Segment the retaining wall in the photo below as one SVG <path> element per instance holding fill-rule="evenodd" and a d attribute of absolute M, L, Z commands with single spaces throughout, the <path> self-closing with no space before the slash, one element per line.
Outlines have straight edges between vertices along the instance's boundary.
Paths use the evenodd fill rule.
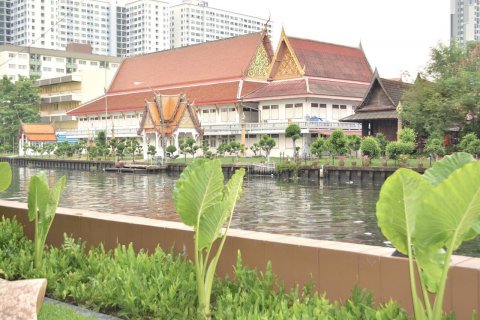
<path fill-rule="evenodd" d="M 115 166 L 115 163 L 112 161 L 94 161 L 78 160 L 56 159 L 35 158 L 21 157 L 0 157 L 0 162 L 7 162 L 13 165 L 24 167 L 52 168 L 66 169 L 73 170 L 103 170 L 106 168 L 110 168 Z"/>
<path fill-rule="evenodd" d="M 408 259 L 400 257 L 392 256 L 394 250 L 390 248 L 309 239 L 249 231 L 231 229 L 216 271 L 221 275 L 232 274 L 236 259 L 237 251 L 241 251 L 244 264 L 263 271 L 268 261 L 272 262 L 273 270 L 285 283 L 287 287 L 308 282 L 311 274 L 319 292 L 325 292 L 330 300 L 343 300 L 348 298 L 356 283 L 371 291 L 380 304 L 392 299 L 396 300 L 410 312 L 412 312 L 408 273 Z M 130 216 L 100 213 L 75 209 L 58 208 L 47 242 L 58 247 L 62 242 L 64 233 L 82 238 L 90 245 L 96 245 L 102 242 L 107 249 L 112 249 L 117 243 L 126 244 L 133 242 L 135 249 L 153 250 L 158 245 L 165 249 L 173 248 L 176 253 L 184 251 L 193 260 L 193 231 L 180 223 Z M 480 275 L 480 258 L 454 256 L 448 282 L 444 306 L 447 311 L 456 311 L 457 319 L 471 319 L 471 311 L 480 309 L 479 281 Z M 28 222 L 26 204 L 17 202 L 0 200 L 0 214 L 7 217 L 15 216 L 25 227 L 26 234 L 31 238 L 33 234 L 33 225 Z"/>

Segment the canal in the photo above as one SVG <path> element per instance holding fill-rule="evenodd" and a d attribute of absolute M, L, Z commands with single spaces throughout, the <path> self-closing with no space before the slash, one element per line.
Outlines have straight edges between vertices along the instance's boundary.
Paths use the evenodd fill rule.
<path fill-rule="evenodd" d="M 283 234 L 317 239 L 341 241 L 383 246 L 389 245 L 376 225 L 375 206 L 381 186 L 330 183 L 323 181 L 310 183 L 282 181 L 269 176 L 247 176 L 244 183 L 244 191 L 236 207 L 232 222 L 232 228 Z M 95 171 L 78 171 L 55 169 L 45 170 L 51 183 L 63 175 L 67 175 L 67 184 L 60 203 L 60 207 L 83 209 L 108 213 L 134 215 L 157 219 L 180 221 L 175 212 L 172 197 L 172 191 L 179 174 L 124 174 Z M 9 189 L 0 194 L 1 199 L 26 202 L 30 177 L 41 170 L 36 168 L 13 167 L 13 182 Z M 463 246 L 458 253 L 474 256 L 480 256 L 480 243 L 478 239 Z"/>

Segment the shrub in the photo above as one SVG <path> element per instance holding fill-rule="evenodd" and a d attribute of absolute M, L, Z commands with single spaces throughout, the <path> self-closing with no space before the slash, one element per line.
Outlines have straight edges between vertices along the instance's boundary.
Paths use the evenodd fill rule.
<path fill-rule="evenodd" d="M 445 155 L 445 148 L 441 140 L 435 137 L 431 138 L 429 138 L 426 143 L 424 150 L 427 154 L 432 155 L 435 159 L 436 157 Z"/>
<path fill-rule="evenodd" d="M 416 134 L 414 130 L 410 128 L 403 128 L 399 133 L 399 141 L 405 143 L 410 143 L 415 144 L 416 140 Z"/>
<path fill-rule="evenodd" d="M 362 140 L 361 145 L 361 147 L 362 155 L 367 156 L 371 158 L 378 158 L 380 155 L 381 150 L 376 139 L 372 137 L 366 137 Z"/>
<path fill-rule="evenodd" d="M 462 138 L 460 142 L 459 147 L 461 151 L 466 151 L 467 148 L 470 143 L 476 141 L 474 140 L 478 140 L 477 135 L 476 137 L 475 133 L 469 133 L 462 137 Z"/>
<path fill-rule="evenodd" d="M 323 137 L 319 136 L 310 146 L 310 152 L 315 156 L 318 158 L 321 158 L 322 153 L 326 150 L 326 141 Z"/>
<path fill-rule="evenodd" d="M 380 133 L 375 134 L 374 138 L 376 139 L 381 151 L 381 155 L 385 155 L 386 150 L 386 146 L 388 142 L 384 134 L 379 132 Z"/>
<path fill-rule="evenodd" d="M 348 151 L 348 144 L 347 139 L 342 129 L 335 129 L 331 134 L 327 140 L 327 147 L 329 151 L 333 154 L 338 155 L 345 155 Z"/>
<path fill-rule="evenodd" d="M 413 143 L 397 142 L 391 142 L 387 144 L 386 149 L 386 155 L 391 159 L 396 160 L 398 159 L 400 155 L 407 155 L 412 153 L 415 147 Z"/>

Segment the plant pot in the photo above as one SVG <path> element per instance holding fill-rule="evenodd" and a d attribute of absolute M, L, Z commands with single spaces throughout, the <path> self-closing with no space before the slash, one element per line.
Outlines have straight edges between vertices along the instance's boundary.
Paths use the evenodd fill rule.
<path fill-rule="evenodd" d="M 345 157 L 343 156 L 339 156 L 338 159 L 338 164 L 340 167 L 344 167 L 345 165 Z"/>
<path fill-rule="evenodd" d="M 356 167 L 357 165 L 356 161 L 352 161 L 351 164 L 352 167 Z"/>

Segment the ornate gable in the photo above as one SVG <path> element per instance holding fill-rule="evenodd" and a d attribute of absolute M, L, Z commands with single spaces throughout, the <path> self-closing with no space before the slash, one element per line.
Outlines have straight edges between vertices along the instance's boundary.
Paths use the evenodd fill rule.
<path fill-rule="evenodd" d="M 281 38 L 274 57 L 273 62 L 270 67 L 269 74 L 269 78 L 276 80 L 289 79 L 294 78 L 298 78 L 304 76 L 305 72 L 304 68 L 301 67 L 297 57 L 292 47 L 289 42 L 287 37 L 283 29 L 282 30 Z"/>
<path fill-rule="evenodd" d="M 245 72 L 245 76 L 252 79 L 267 80 L 269 75 L 269 71 L 270 65 L 272 61 L 273 55 L 273 51 L 270 39 L 268 36 L 268 31 L 266 26 L 262 34 L 262 39 L 258 46 L 256 51 L 249 64 L 247 71 Z"/>

